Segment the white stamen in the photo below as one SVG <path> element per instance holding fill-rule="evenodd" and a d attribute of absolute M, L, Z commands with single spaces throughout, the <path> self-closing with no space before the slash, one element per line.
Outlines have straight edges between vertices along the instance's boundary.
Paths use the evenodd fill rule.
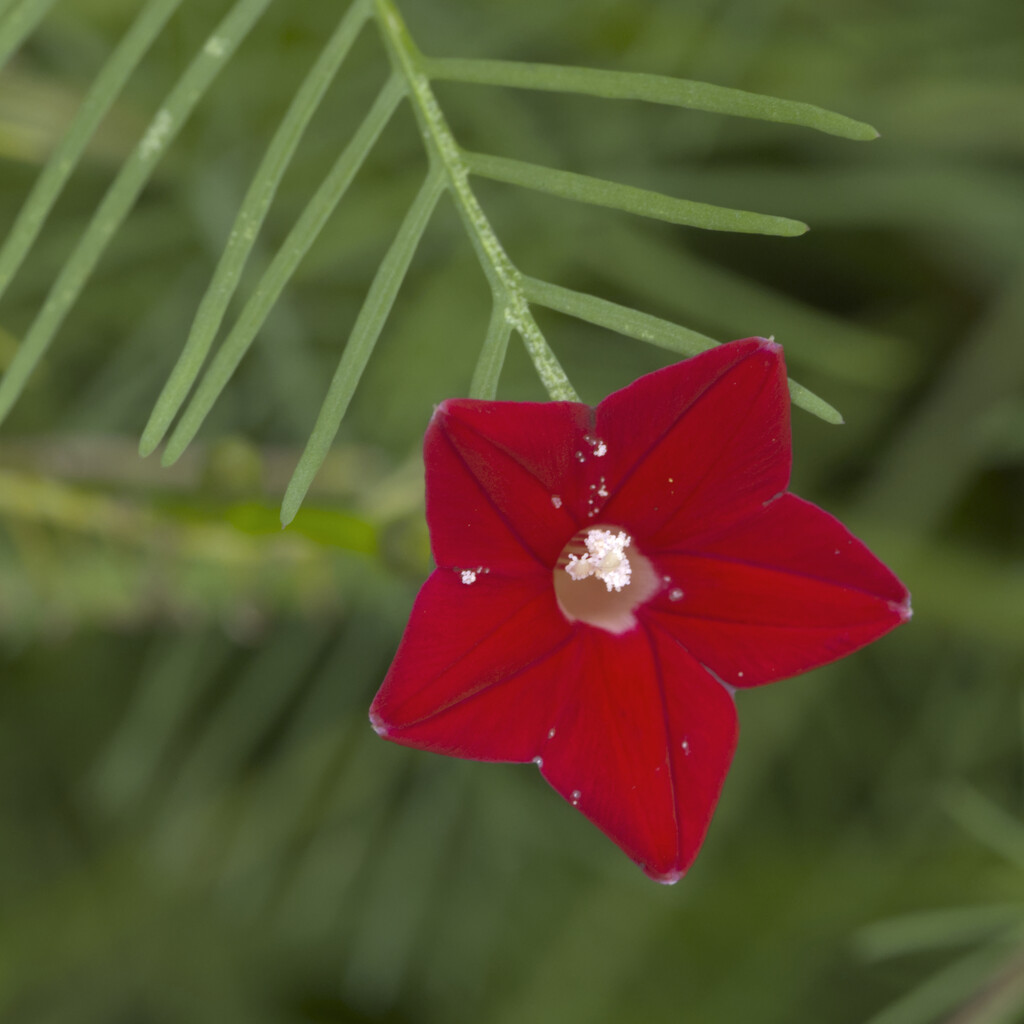
<path fill-rule="evenodd" d="M 631 538 L 624 532 L 620 531 L 617 535 L 607 530 L 594 529 L 589 531 L 585 543 L 588 552 L 585 556 L 569 555 L 569 563 L 564 567 L 571 578 L 578 581 L 593 575 L 604 582 L 608 591 L 621 591 L 630 581 L 632 570 L 624 549 L 631 544 Z"/>
<path fill-rule="evenodd" d="M 472 570 L 463 570 L 461 573 L 461 579 L 462 583 L 468 585 L 474 583 L 477 578 L 477 573 Z"/>

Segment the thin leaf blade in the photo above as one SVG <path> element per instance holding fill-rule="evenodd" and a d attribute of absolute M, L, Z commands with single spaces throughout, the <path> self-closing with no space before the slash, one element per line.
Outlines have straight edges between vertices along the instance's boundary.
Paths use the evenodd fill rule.
<path fill-rule="evenodd" d="M 525 291 L 529 300 L 548 308 L 687 357 L 716 346 L 719 342 L 707 336 L 655 316 L 594 296 L 569 289 L 534 278 L 524 278 Z M 815 393 L 790 379 L 789 388 L 792 403 L 830 424 L 839 425 L 845 422 L 840 412 Z"/>
<path fill-rule="evenodd" d="M 24 0 L 18 8 L 9 3 L 5 9 L 0 10 L 0 46 L 0 69 L 4 66 L 11 56 L 38 25 L 54 5 L 57 0 Z"/>
<path fill-rule="evenodd" d="M 310 437 L 286 490 L 281 512 L 282 525 L 286 526 L 295 516 L 312 481 L 325 459 L 391 308 L 439 197 L 445 187 L 443 174 L 432 167 L 378 269 L 353 328 Z"/>
<path fill-rule="evenodd" d="M 701 82 L 659 75 L 547 64 L 493 60 L 451 59 L 431 59 L 424 62 L 428 77 L 442 80 L 536 90 L 572 93 L 605 98 L 635 100 L 806 127 L 854 141 L 869 141 L 878 137 L 878 132 L 870 125 L 813 105 Z"/>
<path fill-rule="evenodd" d="M 140 455 L 149 455 L 162 440 L 195 382 L 208 355 L 281 180 L 322 98 L 370 14 L 368 3 L 358 0 L 348 10 L 293 98 L 252 179 L 231 231 L 228 242 L 198 309 L 184 348 L 157 400 L 140 440 Z"/>
<path fill-rule="evenodd" d="M 139 143 L 111 185 L 83 235 L 51 287 L 43 306 L 29 329 L 0 382 L 0 425 L 5 420 L 32 373 L 45 354 L 111 240 L 121 226 L 154 170 L 159 158 L 176 137 L 208 87 L 269 4 L 270 0 L 238 0 L 217 26 L 181 76 L 152 120 Z"/>
<path fill-rule="evenodd" d="M 100 71 L 77 113 L 37 179 L 0 250 L 0 297 L 2 297 L 36 238 L 101 121 L 121 92 L 127 81 L 182 0 L 150 0 L 137 17 Z"/>
<path fill-rule="evenodd" d="M 492 400 L 496 397 L 500 374 L 503 367 L 512 326 L 508 313 L 507 301 L 502 297 L 495 296 L 487 333 L 474 372 L 469 391 L 469 398 Z"/>
<path fill-rule="evenodd" d="M 370 111 L 289 233 L 205 374 L 169 440 L 162 461 L 164 465 L 174 464 L 192 440 L 247 351 L 287 283 L 353 180 L 404 94 L 400 80 L 392 76 L 382 89 Z"/>
<path fill-rule="evenodd" d="M 469 170 L 480 176 L 568 199 L 618 210 L 675 224 L 712 230 L 775 235 L 790 237 L 804 234 L 808 229 L 806 224 L 787 218 L 731 209 L 667 196 L 661 193 L 579 174 L 492 155 L 466 152 L 463 157 Z"/>

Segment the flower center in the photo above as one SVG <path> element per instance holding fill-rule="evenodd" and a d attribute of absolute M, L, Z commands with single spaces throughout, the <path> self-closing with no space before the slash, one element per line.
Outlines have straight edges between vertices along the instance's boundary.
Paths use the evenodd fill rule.
<path fill-rule="evenodd" d="M 580 581 L 592 575 L 604 582 L 608 591 L 620 591 L 630 583 L 632 569 L 624 550 L 631 544 L 631 538 L 622 530 L 617 535 L 608 530 L 592 529 L 587 532 L 584 541 L 587 553 L 581 556 L 569 552 L 565 570 L 573 580 Z"/>
<path fill-rule="evenodd" d="M 658 577 L 648 559 L 633 546 L 632 538 L 622 529 L 602 524 L 579 532 L 565 546 L 553 571 L 555 595 L 561 610 L 570 621 L 581 621 L 617 634 L 624 633 L 636 626 L 635 609 L 655 594 L 660 588 Z"/>

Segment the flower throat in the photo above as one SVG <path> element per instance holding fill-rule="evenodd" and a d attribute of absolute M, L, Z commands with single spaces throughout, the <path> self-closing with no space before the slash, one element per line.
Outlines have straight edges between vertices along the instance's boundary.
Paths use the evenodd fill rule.
<path fill-rule="evenodd" d="M 577 532 L 566 545 L 553 571 L 553 581 L 556 599 L 563 614 L 571 621 L 578 621 L 619 635 L 636 627 L 635 609 L 653 596 L 659 589 L 658 577 L 648 559 L 635 547 L 629 534 L 615 526 L 599 525 Z"/>

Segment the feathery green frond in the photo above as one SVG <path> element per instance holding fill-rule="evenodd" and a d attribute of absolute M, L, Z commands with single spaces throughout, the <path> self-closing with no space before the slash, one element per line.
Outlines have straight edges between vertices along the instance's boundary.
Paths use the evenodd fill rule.
<path fill-rule="evenodd" d="M 149 0 L 102 68 L 74 119 L 45 165 L 0 250 L 0 299 L 2 297 L 34 241 L 100 123 L 121 92 L 127 81 L 182 0 Z"/>
<path fill-rule="evenodd" d="M 328 218 L 345 194 L 403 96 L 403 87 L 396 75 L 388 79 L 366 117 L 289 233 L 205 374 L 169 441 L 163 456 L 164 465 L 173 464 L 191 441 L 247 351 L 279 296 Z M 168 403 L 182 403 L 201 366 L 195 365 L 190 377 L 182 374 L 176 391 L 168 395 Z"/>
<path fill-rule="evenodd" d="M 296 93 L 253 177 L 216 270 L 200 305 L 184 348 L 156 403 L 142 436 L 140 451 L 142 455 L 149 455 L 161 441 L 199 374 L 239 282 L 242 272 L 281 180 L 309 123 L 370 13 L 367 0 L 356 0 L 346 13 Z M 270 301 L 275 301 L 283 285 L 283 280 Z"/>
<path fill-rule="evenodd" d="M 41 309 L 0 381 L 0 425 L 4 421 L 33 371 L 45 354 L 96 265 L 152 174 L 160 157 L 177 135 L 195 107 L 240 42 L 263 13 L 271 0 L 237 0 L 236 4 L 215 29 L 166 98 L 147 128 L 142 138 L 110 187 L 84 234 L 53 284 Z"/>
<path fill-rule="evenodd" d="M 902 5 L 853 0 L 825 33 L 818 0 L 681 3 L 676 0 L 364 3 L 369 18 L 323 95 L 277 186 L 257 183 L 354 2 L 275 0 L 213 83 L 108 244 L 0 436 L 0 1019 L 25 1024 L 159 1021 L 163 1024 L 291 1024 L 358 1019 L 554 1024 L 676 1020 L 802 1024 L 1007 1024 L 1024 1020 L 1024 904 L 1021 804 L 1024 569 L 1024 346 L 1021 5 L 1018 0 Z M 588 401 L 706 345 L 750 334 L 776 335 L 793 373 L 842 407 L 850 426 L 829 432 L 795 412 L 799 489 L 847 521 L 915 592 L 915 622 L 869 650 L 787 686 L 737 696 L 746 736 L 702 858 L 676 891 L 650 886 L 530 771 L 421 757 L 378 740 L 365 717 L 430 562 L 418 441 L 433 405 L 447 396 L 545 398 L 534 363 L 556 355 Z M 49 169 L 78 151 L 86 116 L 155 0 L 0 0 L 0 247 L 12 275 L 0 305 L 1 375 L 105 195 L 174 84 L 235 0 L 183 1 L 139 62 L 65 178 Z M 390 70 L 402 85 L 394 114 L 283 291 L 194 442 L 170 469 L 158 464 L 162 448 L 302 213 L 373 104 Z M 532 194 L 466 173 L 461 148 L 636 184 L 669 196 L 794 217 L 816 229 L 803 240 L 709 233 Z M 288 530 L 280 530 L 280 503 L 379 264 L 428 171 L 444 175 L 443 189 L 328 455 Z M 664 104 L 686 85 L 592 68 L 659 69 L 860 112 L 885 133 L 885 146 L 858 150 L 820 132 Z M 218 274 L 239 255 L 231 230 L 259 229 L 202 367 L 152 460 L 138 459 L 138 437 Z M 56 198 L 33 242 L 15 226 L 41 194 Z M 580 69 L 426 58 L 414 43 L 438 57 L 521 57 L 580 65 Z M 567 383 L 546 368 L 548 394 Z"/>
<path fill-rule="evenodd" d="M 189 444 L 239 365 L 281 294 L 403 97 L 408 97 L 422 134 L 430 168 L 427 184 L 373 282 L 282 508 L 284 522 L 291 521 L 350 401 L 428 218 L 417 218 L 447 190 L 492 291 L 492 316 L 471 384 L 471 394 L 496 396 L 511 332 L 518 333 L 548 395 L 555 400 L 579 400 L 576 392 L 531 311 L 531 301 L 685 355 L 713 344 L 706 336 L 635 310 L 523 276 L 506 251 L 473 190 L 473 175 L 584 203 L 687 226 L 720 231 L 796 236 L 808 229 L 800 221 L 698 202 L 570 171 L 465 150 L 458 144 L 433 90 L 432 79 L 635 100 L 808 127 L 855 140 L 875 136 L 871 127 L 813 106 L 666 76 L 527 63 L 427 58 L 418 50 L 393 0 L 354 0 L 297 90 L 252 179 L 182 351 L 159 396 L 141 438 L 140 451 L 149 455 L 164 439 L 179 415 L 163 456 L 165 466 L 174 462 Z M 174 87 L 109 190 L 0 381 L 0 422 L 6 416 L 164 152 L 233 50 L 266 8 L 270 0 L 239 0 Z M 207 368 L 202 372 L 278 187 L 314 115 L 366 21 L 374 20 L 394 71 L 364 121 L 298 219 Z M 102 117 L 180 0 L 151 0 L 99 75 L 82 109 L 43 172 L 0 256 L 0 293 L 19 266 Z M 45 12 L 48 0 L 25 0 L 0 25 L 0 47 L 17 44 Z M 791 381 L 793 402 L 830 423 L 843 422 L 835 408 Z"/>
<path fill-rule="evenodd" d="M 506 302 L 506 317 L 520 335 L 542 382 L 552 400 L 579 400 L 575 390 L 536 322 L 522 293 L 519 270 L 512 263 L 469 184 L 465 160 L 422 69 L 422 60 L 392 0 L 375 0 L 381 27 L 393 66 L 407 80 L 416 116 L 426 141 L 429 156 L 443 169 L 459 216 L 470 238 L 496 301 L 501 298 Z"/>

